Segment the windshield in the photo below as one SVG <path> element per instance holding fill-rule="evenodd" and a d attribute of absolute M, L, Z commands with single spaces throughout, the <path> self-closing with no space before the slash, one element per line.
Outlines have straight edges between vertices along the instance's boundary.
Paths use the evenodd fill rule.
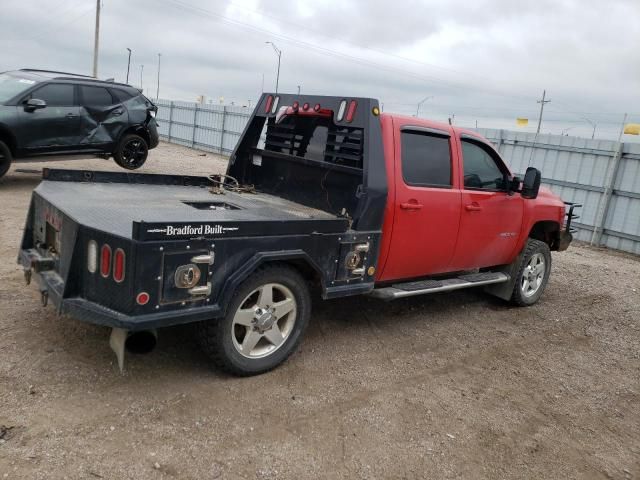
<path fill-rule="evenodd" d="M 33 86 L 38 81 L 26 78 L 20 77 L 5 73 L 1 73 L 0 76 L 0 103 L 4 103 L 24 91 Z"/>

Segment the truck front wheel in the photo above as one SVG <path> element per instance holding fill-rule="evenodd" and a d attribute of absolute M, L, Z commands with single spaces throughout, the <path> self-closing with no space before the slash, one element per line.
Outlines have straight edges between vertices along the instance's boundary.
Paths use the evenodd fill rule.
<path fill-rule="evenodd" d="M 549 247 L 546 243 L 538 240 L 529 239 L 525 248 L 521 263 L 517 273 L 514 288 L 511 299 L 513 303 L 519 306 L 529 306 L 535 304 L 541 296 L 547 284 L 551 269 L 551 255 Z"/>
<path fill-rule="evenodd" d="M 199 326 L 198 339 L 204 351 L 217 366 L 233 374 L 241 376 L 255 375 L 269 371 L 285 361 L 296 349 L 309 322 L 311 306 L 310 294 L 304 279 L 297 271 L 285 266 L 275 266 L 262 269 L 247 279 L 237 290 L 233 296 L 224 318 L 202 322 Z"/>

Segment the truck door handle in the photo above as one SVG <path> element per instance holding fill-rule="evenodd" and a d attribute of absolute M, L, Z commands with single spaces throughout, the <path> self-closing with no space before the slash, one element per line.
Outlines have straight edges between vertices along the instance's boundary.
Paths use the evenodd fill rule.
<path fill-rule="evenodd" d="M 71 113 L 67 113 L 66 116 L 66 118 L 73 119 L 73 118 L 77 118 L 78 116 L 78 115 Z"/>
<path fill-rule="evenodd" d="M 422 209 L 423 205 L 421 204 L 410 202 L 405 202 L 407 203 L 402 203 L 400 204 L 400 208 L 404 210 L 417 210 Z"/>
<path fill-rule="evenodd" d="M 465 208 L 468 211 L 472 212 L 477 211 L 481 211 L 482 209 L 482 207 L 475 202 L 474 203 L 466 205 Z"/>

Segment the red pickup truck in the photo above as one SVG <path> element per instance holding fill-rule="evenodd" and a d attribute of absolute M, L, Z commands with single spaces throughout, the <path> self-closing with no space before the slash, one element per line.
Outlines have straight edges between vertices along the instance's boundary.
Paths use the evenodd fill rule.
<path fill-rule="evenodd" d="M 198 340 L 215 364 L 237 375 L 260 374 L 280 364 L 295 350 L 311 315 L 311 291 L 319 291 L 324 299 L 360 294 L 387 299 L 482 286 L 490 293 L 525 307 L 538 301 L 550 277 L 552 251 L 568 248 L 573 205 L 565 221 L 565 203 L 540 184 L 540 171 L 530 167 L 522 180 L 513 174 L 490 143 L 475 132 L 422 119 L 381 113 L 375 99 L 277 94 L 263 94 L 231 156 L 226 174 L 206 177 L 58 170 L 44 170 L 44 180 L 34 191 L 19 257 L 28 280 L 36 275 L 45 305 L 50 298 L 60 313 L 113 328 L 110 342 L 122 365 L 125 348 L 145 350 L 153 346 L 156 328 L 197 321 Z"/>

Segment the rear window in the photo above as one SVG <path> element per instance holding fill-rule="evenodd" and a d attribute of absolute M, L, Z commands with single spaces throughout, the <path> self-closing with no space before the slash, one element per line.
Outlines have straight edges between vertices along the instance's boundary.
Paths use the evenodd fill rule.
<path fill-rule="evenodd" d="M 336 126 L 330 118 L 317 115 L 287 115 L 278 122 L 273 118 L 269 119 L 266 129 L 265 150 L 277 152 L 314 161 L 318 161 L 337 164 L 362 169 L 363 141 L 363 132 L 360 128 L 340 126 Z"/>
<path fill-rule="evenodd" d="M 420 186 L 443 187 L 451 187 L 451 158 L 449 138 L 428 133 L 408 131 L 403 131 L 401 135 L 401 157 L 403 178 L 407 184 Z"/>
<path fill-rule="evenodd" d="M 107 89 L 103 87 L 85 86 L 80 85 L 80 89 L 82 97 L 82 104 L 85 106 L 109 106 L 115 103 L 111 95 Z"/>
<path fill-rule="evenodd" d="M 121 102 L 124 102 L 130 99 L 135 96 L 135 94 L 131 92 L 127 91 L 123 89 L 118 89 L 115 88 L 111 89 L 112 94 Z"/>

